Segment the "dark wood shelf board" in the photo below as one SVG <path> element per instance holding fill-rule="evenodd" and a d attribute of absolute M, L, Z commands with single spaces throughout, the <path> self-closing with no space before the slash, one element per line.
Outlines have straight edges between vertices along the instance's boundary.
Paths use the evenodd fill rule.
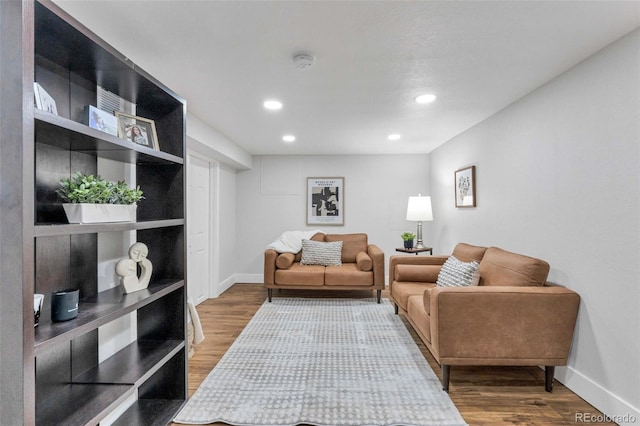
<path fill-rule="evenodd" d="M 147 289 L 128 294 L 124 293 L 121 285 L 100 293 L 97 296 L 81 300 L 79 304 L 78 316 L 70 321 L 55 323 L 45 318 L 41 318 L 39 326 L 35 330 L 35 356 L 39 354 L 58 343 L 71 340 L 157 300 L 174 291 L 184 286 L 184 280 L 162 280 L 151 284 Z"/>
<path fill-rule="evenodd" d="M 152 229 L 179 226 L 184 225 L 184 219 L 169 219 L 165 220 L 159 220 L 135 222 L 108 223 L 90 224 L 40 224 L 35 226 L 34 235 L 36 237 L 59 236 L 81 234 L 86 234 L 106 232 L 117 232 Z"/>
<path fill-rule="evenodd" d="M 117 421 L 112 424 L 115 426 L 143 426 L 164 425 L 170 423 L 175 416 L 182 407 L 186 401 L 182 400 L 169 400 L 141 399 L 131 406 Z"/>
<path fill-rule="evenodd" d="M 134 393 L 134 386 L 130 385 L 73 384 L 62 387 L 50 398 L 36 404 L 36 425 L 41 426 L 49 425 L 54 426 L 62 425 L 69 426 L 77 425 L 96 424 Z"/>
<path fill-rule="evenodd" d="M 184 341 L 178 340 L 138 340 L 127 346 L 94 368 L 74 378 L 73 383 L 93 383 L 132 384 L 138 386 L 145 381 L 166 363 L 170 359 L 184 347 Z"/>
<path fill-rule="evenodd" d="M 129 141 L 92 128 L 84 124 L 41 110 L 34 109 L 36 140 L 43 141 L 48 145 L 67 150 L 90 154 L 117 161 L 135 164 L 184 164 L 184 159 L 174 155 L 135 144 Z M 37 138 L 41 132 L 48 134 L 54 134 L 58 137 Z"/>

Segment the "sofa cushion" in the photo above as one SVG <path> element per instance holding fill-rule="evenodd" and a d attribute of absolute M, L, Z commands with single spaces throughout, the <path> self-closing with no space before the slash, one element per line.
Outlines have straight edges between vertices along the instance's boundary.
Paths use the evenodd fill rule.
<path fill-rule="evenodd" d="M 341 265 L 341 261 L 343 244 L 342 241 L 330 242 L 320 242 L 308 240 L 302 240 L 302 251 L 301 264 L 306 265 L 320 265 L 327 266 L 332 265 L 336 266 Z"/>
<path fill-rule="evenodd" d="M 394 282 L 391 288 L 391 295 L 396 304 L 406 311 L 407 309 L 408 298 L 413 295 L 422 295 L 426 289 L 435 287 L 435 284 L 424 283 L 406 282 Z"/>
<path fill-rule="evenodd" d="M 359 252 L 356 256 L 356 262 L 359 269 L 366 272 L 371 271 L 373 268 L 373 262 L 371 258 L 367 253 L 363 252 Z"/>
<path fill-rule="evenodd" d="M 367 234 L 363 233 L 357 233 L 353 234 L 325 234 L 323 239 L 327 242 L 343 241 L 342 260 L 343 263 L 355 263 L 357 254 L 360 252 L 367 252 L 368 242 Z"/>
<path fill-rule="evenodd" d="M 431 342 L 430 319 L 425 310 L 425 306 L 423 302 L 423 298 L 419 295 L 413 295 L 408 298 L 407 305 L 407 315 L 410 319 L 412 323 L 418 330 L 420 334 L 426 338 L 428 342 Z"/>
<path fill-rule="evenodd" d="M 541 286 L 545 284 L 550 268 L 548 263 L 539 259 L 506 251 L 496 247 L 490 247 L 486 252 L 480 264 L 479 270 L 481 279 L 480 285 L 493 286 Z"/>
<path fill-rule="evenodd" d="M 360 286 L 373 286 L 373 272 L 369 271 L 370 272 L 361 271 L 358 267 L 356 263 L 344 263 L 340 266 L 327 266 L 325 269 L 325 275 L 324 280 L 326 286 L 349 286 L 353 285 Z"/>
<path fill-rule="evenodd" d="M 438 287 L 459 287 L 473 285 L 477 285 L 479 280 L 479 275 L 475 273 L 477 272 L 479 265 L 477 261 L 463 262 L 452 255 L 447 260 L 442 267 L 438 276 L 436 283 Z"/>
<path fill-rule="evenodd" d="M 425 282 L 435 283 L 442 266 L 440 265 L 424 265 L 402 264 L 397 264 L 395 267 L 395 275 L 394 277 L 396 281 L 402 281 Z"/>
<path fill-rule="evenodd" d="M 324 277 L 325 267 L 317 265 L 302 265 L 296 261 L 289 269 L 279 270 L 281 269 L 275 271 L 275 284 L 284 285 L 298 285 L 321 286 L 324 284 Z"/>
<path fill-rule="evenodd" d="M 276 259 L 276 267 L 279 269 L 287 269 L 293 264 L 295 257 L 296 256 L 292 253 L 280 253 Z"/>
<path fill-rule="evenodd" d="M 476 261 L 480 263 L 487 249 L 486 247 L 472 245 L 464 243 L 458 243 L 454 249 L 452 255 L 458 259 L 463 262 L 467 262 Z"/>

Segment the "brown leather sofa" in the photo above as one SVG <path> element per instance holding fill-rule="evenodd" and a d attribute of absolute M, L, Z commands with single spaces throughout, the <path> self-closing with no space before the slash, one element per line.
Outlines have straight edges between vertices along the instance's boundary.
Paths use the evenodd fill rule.
<path fill-rule="evenodd" d="M 512 366 L 545 366 L 545 389 L 551 393 L 555 367 L 566 365 L 576 321 L 580 298 L 578 294 L 567 288 L 545 285 L 550 266 L 545 261 L 513 253 L 494 247 L 489 248 L 460 243 L 454 248 L 453 255 L 463 262 L 478 261 L 480 280 L 478 286 L 456 287 L 436 287 L 436 281 L 441 268 L 449 256 L 391 256 L 389 267 L 390 294 L 396 309 L 404 315 L 442 368 L 443 390 L 448 391 L 451 366 L 461 365 Z"/>
<path fill-rule="evenodd" d="M 380 303 L 381 293 L 385 286 L 385 264 L 384 253 L 378 246 L 368 243 L 368 237 L 366 233 L 346 234 L 329 234 L 317 233 L 310 239 L 315 241 L 328 242 L 343 241 L 341 261 L 343 265 L 337 266 L 305 265 L 300 263 L 302 253 L 279 253 L 271 248 L 264 251 L 264 284 L 268 291 L 268 300 L 271 302 L 274 289 L 350 290 L 360 290 L 365 289 L 376 290 L 378 303 Z"/>

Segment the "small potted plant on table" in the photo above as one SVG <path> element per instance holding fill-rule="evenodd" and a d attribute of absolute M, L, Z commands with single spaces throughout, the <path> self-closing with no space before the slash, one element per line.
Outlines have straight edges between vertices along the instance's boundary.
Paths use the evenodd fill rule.
<path fill-rule="evenodd" d="M 56 191 L 61 198 L 66 201 L 63 205 L 69 223 L 133 222 L 136 220 L 136 202 L 144 198 L 139 187 L 129 189 L 125 181 L 112 182 L 104 180 L 100 176 L 86 175 L 82 173 L 75 173 L 69 178 L 60 180 L 60 188 Z"/>
<path fill-rule="evenodd" d="M 413 248 L 413 243 L 415 236 L 416 235 L 410 232 L 405 232 L 401 234 L 401 236 L 404 241 L 404 248 L 409 249 Z"/>

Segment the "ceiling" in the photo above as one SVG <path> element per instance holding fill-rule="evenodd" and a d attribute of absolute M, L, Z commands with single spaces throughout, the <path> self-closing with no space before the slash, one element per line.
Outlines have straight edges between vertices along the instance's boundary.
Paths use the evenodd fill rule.
<path fill-rule="evenodd" d="M 57 0 L 61 7 L 151 74 L 187 100 L 188 111 L 252 154 L 366 154 L 426 153 L 512 103 L 640 25 L 640 1 L 192 1 L 153 1 Z M 298 70 L 291 61 L 295 52 L 308 51 L 317 59 L 310 69 Z M 262 105 L 267 98 L 278 98 L 285 106 L 279 111 L 266 111 Z M 435 93 L 437 101 L 422 106 L 413 101 L 421 93 Z M 294 143 L 285 143 L 280 139 L 288 132 L 298 137 Z M 399 141 L 386 140 L 390 133 L 402 134 Z"/>

